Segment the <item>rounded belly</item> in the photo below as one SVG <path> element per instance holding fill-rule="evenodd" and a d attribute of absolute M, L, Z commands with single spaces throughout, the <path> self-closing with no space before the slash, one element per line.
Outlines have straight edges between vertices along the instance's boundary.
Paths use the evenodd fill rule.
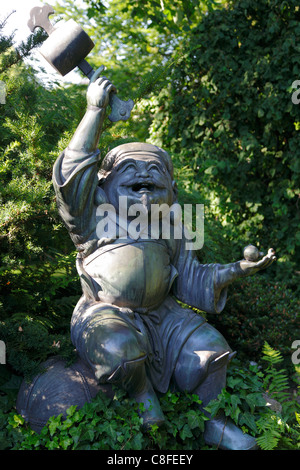
<path fill-rule="evenodd" d="M 171 285 L 173 274 L 169 256 L 165 245 L 152 241 L 141 241 L 131 244 L 121 244 L 111 245 L 112 249 L 105 251 L 84 266 L 86 271 L 99 285 L 99 290 L 98 294 L 101 301 L 110 303 L 122 307 L 126 307 L 134 309 L 143 308 L 153 308 L 161 303 L 165 298 L 169 291 Z"/>

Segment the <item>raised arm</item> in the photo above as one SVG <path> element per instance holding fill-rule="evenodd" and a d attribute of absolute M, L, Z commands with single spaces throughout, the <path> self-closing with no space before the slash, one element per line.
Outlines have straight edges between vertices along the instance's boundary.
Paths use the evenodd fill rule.
<path fill-rule="evenodd" d="M 95 72 L 87 91 L 87 108 L 84 116 L 73 136 L 69 145 L 57 159 L 53 168 L 53 183 L 56 195 L 56 200 L 59 213 L 77 249 L 85 254 L 91 252 L 95 247 L 97 242 L 96 231 L 96 205 L 106 201 L 105 193 L 98 186 L 98 176 L 97 176 L 99 157 L 98 145 L 107 108 L 109 102 L 110 94 L 115 91 L 115 87 L 104 77 L 98 77 L 102 69 Z"/>
<path fill-rule="evenodd" d="M 82 162 L 84 158 L 96 152 L 98 145 L 106 112 L 106 109 L 109 103 L 110 93 L 116 92 L 116 88 L 104 77 L 98 77 L 103 69 L 101 66 L 94 74 L 89 85 L 87 92 L 87 107 L 86 112 L 75 132 L 64 154 L 61 170 L 61 176 L 63 181 L 67 179 L 74 170 L 75 167 Z"/>

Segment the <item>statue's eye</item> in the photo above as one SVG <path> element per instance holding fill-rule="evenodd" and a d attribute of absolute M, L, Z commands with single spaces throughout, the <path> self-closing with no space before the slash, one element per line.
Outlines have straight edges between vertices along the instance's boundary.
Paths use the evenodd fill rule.
<path fill-rule="evenodd" d="M 133 163 L 127 163 L 129 164 L 125 164 L 118 167 L 117 171 L 121 173 L 125 172 L 129 170 L 136 170 L 136 165 Z"/>
<path fill-rule="evenodd" d="M 148 172 L 149 170 L 154 171 L 156 171 L 160 173 L 165 173 L 165 171 L 164 167 L 161 166 L 156 164 L 150 164 L 148 167 Z"/>

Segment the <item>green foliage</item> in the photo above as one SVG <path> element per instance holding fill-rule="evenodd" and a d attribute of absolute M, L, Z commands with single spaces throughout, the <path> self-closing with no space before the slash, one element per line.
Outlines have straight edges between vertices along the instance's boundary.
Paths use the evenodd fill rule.
<path fill-rule="evenodd" d="M 283 363 L 283 358 L 279 351 L 274 350 L 268 343 L 264 343 L 262 360 L 266 361 L 268 364 L 265 370 L 264 379 L 264 388 L 269 396 L 273 399 L 277 400 L 281 405 L 281 411 L 276 413 L 269 413 L 267 416 L 263 414 L 256 423 L 259 431 L 259 435 L 257 441 L 260 447 L 264 450 L 271 450 L 276 448 L 281 449 L 291 449 L 300 447 L 300 441 L 299 422 L 298 418 L 300 405 L 297 401 L 293 401 L 293 396 L 291 393 L 290 384 L 286 370 L 277 368 Z"/>
<path fill-rule="evenodd" d="M 263 353 L 262 360 L 267 362 L 267 366 L 265 366 L 264 387 L 269 396 L 279 401 L 283 406 L 283 412 L 290 404 L 288 400 L 290 396 L 289 381 L 287 373 L 284 368 L 278 369 L 279 365 L 283 363 L 283 357 L 281 353 L 273 348 L 266 342 L 265 343 L 262 351 Z"/>
<path fill-rule="evenodd" d="M 258 275 L 238 281 L 229 287 L 227 303 L 222 313 L 217 316 L 209 316 L 209 320 L 225 337 L 233 349 L 239 352 L 240 357 L 250 360 L 258 360 L 265 341 L 281 352 L 287 363 L 290 363 L 291 346 L 294 340 L 300 338 L 299 319 L 299 313 L 300 301 L 293 291 L 289 289 L 282 283 L 267 280 L 263 275 Z"/>
<path fill-rule="evenodd" d="M 61 88 L 57 86 L 45 88 L 37 77 L 36 70 L 24 65 L 23 58 L 29 55 L 34 47 L 38 46 L 46 36 L 39 32 L 28 37 L 21 45 L 16 47 L 14 43 L 14 32 L 8 38 L 1 33 L 5 20 L 0 26 L 0 80 L 5 83 L 6 95 L 5 103 L 1 104 L 0 127 L 0 173 L 1 177 L 0 190 L 0 216 L 1 264 L 13 266 L 44 259 L 52 248 L 69 251 L 71 245 L 68 239 L 62 236 L 63 230 L 57 212 L 51 180 L 53 163 L 65 146 L 82 114 L 84 96 L 80 87 Z"/>
<path fill-rule="evenodd" d="M 228 375 L 226 389 L 224 389 L 217 399 L 212 401 L 206 408 L 214 417 L 220 410 L 223 410 L 226 416 L 231 419 L 246 432 L 249 432 L 254 435 L 257 431 L 256 420 L 265 409 L 266 402 L 262 395 L 263 391 L 263 373 L 259 371 L 257 365 L 250 365 L 248 370 L 242 367 L 240 361 L 233 360 L 232 364 L 228 371 Z"/>
<path fill-rule="evenodd" d="M 48 262 L 40 265 L 25 266 L 18 270 L 2 270 L 1 277 L 9 280 L 2 287 L 0 293 L 0 338 L 5 342 L 7 350 L 7 362 L 14 371 L 26 377 L 32 377 L 39 369 L 39 364 L 50 356 L 57 353 L 70 360 L 73 355 L 73 347 L 70 340 L 70 319 L 74 308 L 80 296 L 80 285 L 75 267 L 75 255 L 65 256 L 56 253 L 56 257 Z"/>
<path fill-rule="evenodd" d="M 11 373 L 7 368 L 2 365 L 0 367 L 0 450 L 11 449 L 17 441 L 14 438 L 14 434 L 7 430 L 8 421 L 11 413 L 15 410 L 16 397 L 22 381 L 22 377 L 16 375 Z M 22 418 L 16 416 L 15 420 L 22 421 Z"/>
<path fill-rule="evenodd" d="M 74 406 L 70 407 L 64 420 L 61 415 L 51 418 L 39 434 L 35 433 L 26 425 L 21 417 L 13 413 L 9 414 L 7 430 L 9 435 L 17 435 L 15 449 L 30 450 L 121 450 L 163 449 L 175 450 L 180 449 L 198 449 L 203 443 L 201 436 L 203 431 L 206 418 L 198 409 L 198 397 L 177 394 L 169 392 L 161 401 L 162 409 L 165 414 L 166 422 L 164 429 L 160 429 L 156 426 L 152 426 L 151 432 L 147 432 L 141 427 L 143 419 L 139 417 L 137 403 L 133 400 L 128 398 L 123 392 L 116 390 L 112 401 L 101 393 L 90 403 L 79 409 Z"/>
<path fill-rule="evenodd" d="M 93 40 L 96 46 L 90 53 L 88 59 L 95 69 L 101 65 L 106 66 L 105 75 L 114 83 L 118 90 L 119 97 L 123 99 L 132 98 L 135 103 L 131 119 L 125 123 L 118 123 L 112 127 L 108 123 L 108 130 L 107 139 L 104 143 L 104 149 L 114 146 L 114 142 L 124 142 L 134 140 L 145 141 L 149 136 L 149 129 L 152 118 L 151 113 L 145 113 L 143 107 L 143 100 L 148 100 L 153 94 L 157 94 L 166 84 L 171 71 L 180 58 L 178 46 L 188 31 L 199 22 L 202 15 L 209 10 L 220 7 L 224 2 L 208 0 L 176 0 L 175 3 L 169 0 L 152 0 L 140 2 L 127 0 L 111 0 L 107 3 L 93 0 L 86 0 L 79 5 L 69 0 L 64 0 L 54 6 L 55 12 L 66 20 L 71 18 L 80 24 Z"/>
<path fill-rule="evenodd" d="M 33 71 L 21 65 L 15 66 L 0 77 L 6 84 L 7 93 L 6 104 L 2 105 L 3 111 L 1 115 L 0 148 L 1 200 L 0 217 L 1 255 L 3 263 L 18 264 L 43 258 L 53 249 L 70 250 L 71 244 L 67 237 L 63 237 L 64 230 L 58 217 L 51 180 L 53 163 L 66 144 L 70 130 L 81 114 L 80 105 L 81 91 L 76 89 L 66 91 L 62 89 L 48 90 L 38 83 Z"/>
<path fill-rule="evenodd" d="M 278 364 L 282 363 L 283 359 L 279 351 L 274 350 L 266 341 L 263 348 L 262 360 L 268 363 L 267 367 L 260 366 L 256 363 L 250 363 L 249 368 L 241 367 L 241 363 L 234 359 L 228 371 L 227 385 L 218 398 L 210 403 L 206 409 L 214 416 L 221 410 L 242 429 L 256 437 L 257 443 L 262 450 L 283 450 L 299 448 L 300 436 L 298 418 L 300 405 L 294 398 L 286 369 L 278 369 Z M 275 401 L 270 409 L 270 399 Z"/>
<path fill-rule="evenodd" d="M 71 405 L 64 419 L 61 415 L 51 418 L 38 435 L 25 423 L 23 418 L 7 407 L 0 413 L 0 432 L 2 436 L 2 448 L 18 450 L 100 450 L 160 450 L 203 450 L 208 449 L 203 440 L 203 431 L 207 417 L 198 409 L 201 402 L 196 395 L 174 393 L 170 391 L 160 397 L 160 405 L 167 421 L 163 427 L 152 426 L 150 431 L 142 430 L 142 421 L 138 413 L 138 405 L 123 392 L 116 389 L 114 397 L 110 399 L 101 393 L 90 403 L 86 403 L 80 410 Z M 286 388 L 286 372 L 278 367 L 282 360 L 279 353 L 265 343 L 262 360 L 266 361 L 268 366 L 262 367 L 257 364 L 251 364 L 247 367 L 234 358 L 228 370 L 227 388 L 222 391 L 217 400 L 213 400 L 206 408 L 213 416 L 222 411 L 246 432 L 254 436 L 262 450 L 283 450 L 299 448 L 300 436 L 299 418 L 300 414 L 300 405 L 285 394 L 276 392 L 276 403 L 281 407 L 277 411 L 265 405 L 270 397 L 274 398 L 272 387 L 274 382 L 282 389 Z M 6 388 L 2 386 L 0 377 L 0 399 L 5 399 L 8 403 L 7 390 L 16 388 L 16 377 L 12 377 Z"/>
<path fill-rule="evenodd" d="M 298 158 L 299 138 L 299 106 L 292 104 L 292 82 L 300 76 L 299 60 L 296 39 L 299 35 L 299 11 L 297 1 L 285 2 L 274 0 L 253 1 L 247 0 L 235 0 L 228 3 L 228 7 L 209 12 L 189 34 L 179 50 L 184 58 L 172 71 L 171 84 L 149 103 L 145 110 L 154 114 L 150 135 L 151 141 L 166 148 L 180 160 L 182 166 L 188 166 L 193 169 L 193 181 L 199 185 L 199 202 L 204 201 L 208 212 L 214 215 L 222 224 L 222 236 L 234 247 L 236 255 L 240 256 L 241 244 L 254 243 L 266 250 L 271 245 L 278 251 L 278 261 L 270 273 L 285 281 L 295 290 L 299 285 L 296 268 L 299 263 L 299 162 Z"/>
<path fill-rule="evenodd" d="M 43 30 L 37 30 L 24 41 L 23 41 L 16 47 L 14 47 L 14 31 L 8 36 L 3 36 L 2 31 L 7 23 L 10 16 L 14 14 L 13 12 L 5 18 L 0 20 L 0 74 L 7 70 L 7 69 L 20 62 L 25 58 L 29 56 L 34 48 L 39 46 L 46 39 L 47 35 Z"/>

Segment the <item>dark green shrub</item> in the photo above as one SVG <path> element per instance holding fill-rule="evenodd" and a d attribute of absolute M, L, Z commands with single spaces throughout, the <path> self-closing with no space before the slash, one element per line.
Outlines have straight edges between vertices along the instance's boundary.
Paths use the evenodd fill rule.
<path fill-rule="evenodd" d="M 266 250 L 271 246 L 277 250 L 279 258 L 271 271 L 295 289 L 299 287 L 299 276 L 296 272 L 299 264 L 299 164 L 298 151 L 300 143 L 299 124 L 299 106 L 292 103 L 292 83 L 300 78 L 300 66 L 298 48 L 300 32 L 299 22 L 300 16 L 297 0 L 286 2 L 279 0 L 234 0 L 228 2 L 226 8 L 210 11 L 186 37 L 186 42 L 181 46 L 182 59 L 173 71 L 169 88 L 163 88 L 159 96 L 154 99 L 146 110 L 155 114 L 150 131 L 151 140 L 179 157 L 182 167 L 188 166 L 194 172 L 190 180 L 199 189 L 199 202 L 206 202 L 206 211 L 211 213 L 222 223 L 222 235 L 236 250 L 236 255 L 240 257 L 241 243 L 254 243 Z"/>
<path fill-rule="evenodd" d="M 7 365 L 19 374 L 29 376 L 36 372 L 39 364 L 49 356 L 58 353 L 66 357 L 72 356 L 73 347 L 70 340 L 70 320 L 75 305 L 81 294 L 80 284 L 75 267 L 75 257 L 73 253 L 67 257 L 55 252 L 55 257 L 47 263 L 21 267 L 19 270 L 7 270 L 3 269 L 0 273 L 1 279 L 6 281 L 0 287 L 0 339 L 6 343 Z"/>
<path fill-rule="evenodd" d="M 238 352 L 238 356 L 247 360 L 257 361 L 261 355 L 261 351 L 265 342 L 275 349 L 280 351 L 284 358 L 291 363 L 291 346 L 293 341 L 300 338 L 299 315 L 300 301 L 292 290 L 287 289 L 283 283 L 269 281 L 262 275 L 256 275 L 237 282 L 229 287 L 228 299 L 225 308 L 219 316 L 210 316 L 209 320 L 225 337 L 232 348 Z"/>

